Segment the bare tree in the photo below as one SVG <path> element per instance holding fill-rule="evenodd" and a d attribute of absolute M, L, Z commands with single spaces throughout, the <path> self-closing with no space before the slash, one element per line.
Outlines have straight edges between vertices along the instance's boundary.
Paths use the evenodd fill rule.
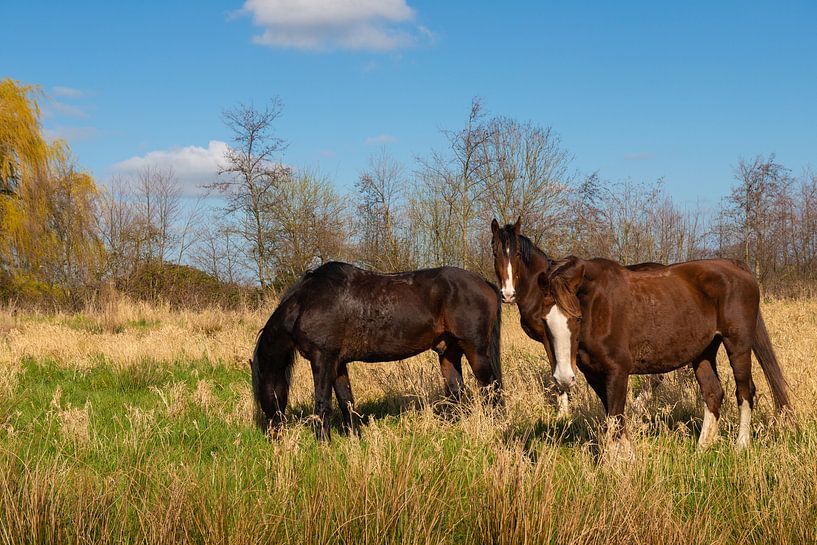
<path fill-rule="evenodd" d="M 358 259 L 375 270 L 388 271 L 398 271 L 410 268 L 412 263 L 410 247 L 404 233 L 405 229 L 403 218 L 403 194 L 406 184 L 404 167 L 390 156 L 384 148 L 370 157 L 368 168 L 362 172 L 356 184 L 357 192 L 357 230 L 359 234 Z"/>
<path fill-rule="evenodd" d="M 738 182 L 727 201 L 728 208 L 727 213 L 732 221 L 734 231 L 743 250 L 741 258 L 753 269 L 760 280 L 764 281 L 773 265 L 770 255 L 769 237 L 775 199 L 783 192 L 787 191 L 791 181 L 789 170 L 776 162 L 774 153 L 767 158 L 759 156 L 750 161 L 741 159 L 735 170 L 735 176 Z"/>
<path fill-rule="evenodd" d="M 484 156 L 478 163 L 481 170 L 479 178 L 482 185 L 480 193 L 483 210 L 482 218 L 484 224 L 496 217 L 507 223 L 521 216 L 526 227 L 526 233 L 539 246 L 554 247 L 567 236 L 569 224 L 567 219 L 570 191 L 570 181 L 568 176 L 569 156 L 562 148 L 558 136 L 549 128 L 543 128 L 530 123 L 520 123 L 505 116 L 492 119 L 487 128 L 488 137 L 479 150 Z"/>
<path fill-rule="evenodd" d="M 281 113 L 283 103 L 277 97 L 261 110 L 251 105 L 240 105 L 223 113 L 223 121 L 233 134 L 233 145 L 227 151 L 224 163 L 219 172 L 220 180 L 210 186 L 222 193 L 227 201 L 226 212 L 235 218 L 235 231 L 247 244 L 247 254 L 252 260 L 258 282 L 264 287 L 271 285 L 273 278 L 269 211 L 274 208 L 276 193 L 280 185 L 291 178 L 291 169 L 279 162 L 278 156 L 285 148 L 285 142 L 274 134 L 273 125 Z"/>
<path fill-rule="evenodd" d="M 572 227 L 568 233 L 561 253 L 585 256 L 603 256 L 610 255 L 607 230 L 604 211 L 604 203 L 607 189 L 598 172 L 594 172 L 583 179 L 571 194 L 571 207 L 570 222 Z"/>
<path fill-rule="evenodd" d="M 801 178 L 798 186 L 796 202 L 795 239 L 795 258 L 797 265 L 799 278 L 811 281 L 817 280 L 817 174 L 806 170 Z"/>
<path fill-rule="evenodd" d="M 276 287 L 281 289 L 299 277 L 310 268 L 327 261 L 344 257 L 349 236 L 344 203 L 334 190 L 330 182 L 316 172 L 302 171 L 281 184 L 275 206 L 271 212 L 270 263 Z"/>
<path fill-rule="evenodd" d="M 456 195 L 448 191 L 450 176 L 446 169 L 440 170 L 426 163 L 422 163 L 415 182 L 412 193 L 408 201 L 408 211 L 409 223 L 412 227 L 412 240 L 418 256 L 423 256 L 422 260 L 417 260 L 420 266 L 441 266 L 456 263 L 461 253 L 455 240 L 452 242 L 452 234 L 458 231 L 458 223 L 456 215 L 457 201 Z"/>
<path fill-rule="evenodd" d="M 485 171 L 481 163 L 486 156 L 482 149 L 489 137 L 481 102 L 478 98 L 473 98 L 464 128 L 457 130 L 444 130 L 443 135 L 447 138 L 448 150 L 433 152 L 429 158 L 420 159 L 414 193 L 411 199 L 409 215 L 419 228 L 413 235 L 427 248 L 434 253 L 433 262 L 469 268 L 480 265 L 474 254 L 475 243 L 484 227 L 483 222 L 478 222 L 479 200 L 483 186 L 481 178 Z M 421 221 L 426 211 L 432 215 L 425 221 Z"/>
<path fill-rule="evenodd" d="M 124 278 L 132 272 L 137 260 L 135 244 L 135 211 L 130 198 L 131 192 L 127 180 L 120 177 L 115 177 L 110 180 L 107 188 L 103 190 L 100 196 L 98 229 L 100 238 L 106 250 L 105 273 L 113 279 Z"/>
<path fill-rule="evenodd" d="M 196 237 L 197 242 L 191 250 L 191 258 L 193 263 L 211 276 L 224 283 L 233 284 L 242 281 L 239 262 L 236 257 L 239 253 L 239 248 L 236 247 L 236 237 L 232 232 L 229 225 L 223 223 L 214 215 L 201 224 Z"/>
<path fill-rule="evenodd" d="M 156 166 L 147 166 L 136 173 L 133 187 L 136 213 L 138 255 L 145 261 L 155 260 L 161 262 L 167 261 L 171 250 L 176 242 L 175 226 L 181 211 L 181 193 L 179 185 L 172 168 L 163 169 Z"/>
<path fill-rule="evenodd" d="M 437 171 L 438 179 L 444 186 L 443 191 L 448 197 L 451 207 L 452 215 L 456 222 L 458 251 L 456 263 L 465 268 L 472 264 L 471 247 L 472 224 L 477 212 L 477 204 L 482 186 L 480 177 L 485 170 L 482 163 L 487 156 L 482 150 L 489 137 L 489 132 L 485 124 L 485 115 L 480 98 L 473 98 L 464 128 L 454 131 L 448 130 L 443 132 L 447 139 L 452 157 L 446 164 L 440 160 L 440 156 L 435 155 L 432 164 L 437 167 L 426 166 Z"/>

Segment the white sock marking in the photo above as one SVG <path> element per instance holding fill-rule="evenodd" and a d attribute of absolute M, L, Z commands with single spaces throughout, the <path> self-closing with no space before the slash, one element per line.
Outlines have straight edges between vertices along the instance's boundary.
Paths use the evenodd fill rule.
<path fill-rule="evenodd" d="M 557 416 L 561 418 L 568 417 L 570 413 L 569 408 L 569 398 L 567 392 L 561 392 L 557 398 Z"/>
<path fill-rule="evenodd" d="M 737 447 L 740 448 L 748 447 L 751 441 L 751 429 L 750 425 L 751 419 L 751 413 L 752 411 L 748 400 L 743 399 L 740 408 L 740 419 L 739 432 L 737 442 Z"/>
<path fill-rule="evenodd" d="M 704 407 L 704 418 L 698 444 L 700 448 L 706 448 L 714 442 L 718 434 L 718 420 L 705 404 Z"/>

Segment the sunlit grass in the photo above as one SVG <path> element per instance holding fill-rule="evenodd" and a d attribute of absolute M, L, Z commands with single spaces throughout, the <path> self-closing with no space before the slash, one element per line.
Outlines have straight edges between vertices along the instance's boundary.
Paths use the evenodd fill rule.
<path fill-rule="evenodd" d="M 776 424 L 762 372 L 754 370 L 759 394 L 753 422 L 754 446 L 746 452 L 734 451 L 736 412 L 731 374 L 725 359 L 720 360 L 726 395 L 720 441 L 704 453 L 694 448 L 702 414 L 696 385 L 681 377 L 665 380 L 648 406 L 649 415 L 631 414 L 627 418 L 637 455 L 636 461 L 610 466 L 599 456 L 603 413 L 595 396 L 582 383 L 572 400 L 573 420 L 557 420 L 548 389 L 549 372 L 540 347 L 521 332 L 515 312 L 507 311 L 502 338 L 507 410 L 495 414 L 470 397 L 459 407 L 445 405 L 436 357 L 427 353 L 402 363 L 350 365 L 352 386 L 365 422 L 361 439 L 342 435 L 336 414 L 331 446 L 317 444 L 310 428 L 312 389 L 308 364 L 297 361 L 287 428 L 273 443 L 255 428 L 247 362 L 256 332 L 269 312 L 179 312 L 120 301 L 116 307 L 69 315 L 0 313 L 0 537 L 3 543 L 172 543 L 804 543 L 817 541 L 817 417 L 814 402 L 817 386 L 811 358 L 817 348 L 817 301 L 773 302 L 764 306 L 767 324 L 792 388 L 799 426 Z"/>

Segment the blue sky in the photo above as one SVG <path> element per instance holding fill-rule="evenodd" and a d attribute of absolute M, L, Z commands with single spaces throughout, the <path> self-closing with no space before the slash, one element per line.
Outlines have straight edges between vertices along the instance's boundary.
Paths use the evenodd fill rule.
<path fill-rule="evenodd" d="M 473 96 L 481 96 L 488 111 L 553 127 L 572 156 L 576 173 L 598 172 L 608 180 L 652 181 L 663 176 L 668 190 L 682 202 L 714 202 L 728 190 L 738 158 L 773 153 L 796 174 L 817 161 L 817 2 L 455 2 L 404 0 L 313 1 L 305 0 L 240 0 L 232 2 L 6 2 L 0 44 L 0 76 L 40 84 L 47 95 L 45 124 L 51 133 L 68 139 L 80 163 L 101 179 L 149 160 L 176 162 L 181 177 L 201 178 L 229 134 L 221 122 L 220 111 L 241 101 L 260 104 L 275 94 L 286 104 L 277 132 L 290 143 L 284 161 L 297 166 L 320 167 L 341 189 L 350 189 L 369 156 L 382 145 L 411 168 L 415 158 L 443 145 L 440 129 L 461 127 Z"/>

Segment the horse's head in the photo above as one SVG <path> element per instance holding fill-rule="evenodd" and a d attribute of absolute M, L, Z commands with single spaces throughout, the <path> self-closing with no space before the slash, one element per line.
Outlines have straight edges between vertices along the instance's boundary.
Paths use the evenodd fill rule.
<path fill-rule="evenodd" d="M 492 230 L 492 245 L 495 270 L 500 286 L 502 297 L 504 303 L 515 303 L 517 281 L 521 264 L 521 249 L 520 236 L 521 216 L 514 224 L 508 224 L 501 228 L 496 219 L 492 220 L 491 226 Z"/>
<path fill-rule="evenodd" d="M 551 365 L 554 379 L 561 389 L 566 390 L 575 384 L 577 369 L 576 361 L 578 349 L 578 341 L 582 318 L 582 313 L 577 293 L 584 276 L 584 263 L 573 256 L 566 259 L 556 262 L 546 271 L 539 275 L 538 284 L 543 293 L 544 299 L 542 310 L 542 317 L 547 335 L 545 345 Z"/>

